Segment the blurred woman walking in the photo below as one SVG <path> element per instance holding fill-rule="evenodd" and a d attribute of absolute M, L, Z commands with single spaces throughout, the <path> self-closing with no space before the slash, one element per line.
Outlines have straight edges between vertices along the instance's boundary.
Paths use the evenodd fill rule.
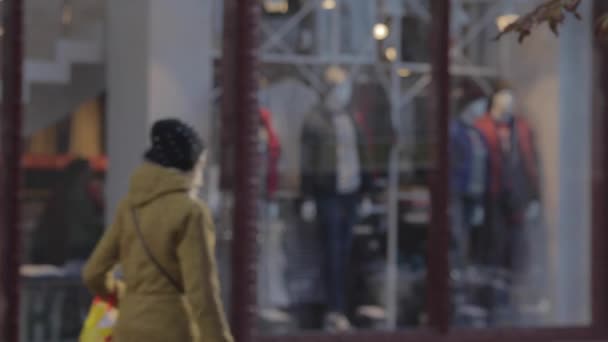
<path fill-rule="evenodd" d="M 220 297 L 219 282 L 215 257 L 215 229 L 208 207 L 196 198 L 197 191 L 202 185 L 202 177 L 206 156 L 203 141 L 191 127 L 175 119 L 165 119 L 155 123 L 151 132 L 151 146 L 145 154 L 144 163 L 137 169 L 132 177 L 129 191 L 118 207 L 115 220 L 95 249 L 83 272 L 84 281 L 95 295 L 110 296 L 115 292 L 106 286 L 107 274 L 119 263 L 123 268 L 126 292 L 119 304 L 120 316 L 113 336 L 118 342 L 131 341 L 163 342 L 176 341 L 193 341 L 199 339 L 204 342 L 232 342 Z"/>

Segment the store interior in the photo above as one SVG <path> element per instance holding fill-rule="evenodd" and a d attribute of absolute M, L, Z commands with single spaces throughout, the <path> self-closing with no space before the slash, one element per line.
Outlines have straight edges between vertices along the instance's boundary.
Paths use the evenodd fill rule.
<path fill-rule="evenodd" d="M 393 330 L 422 328 L 428 323 L 427 306 L 428 233 L 431 223 L 432 174 L 437 171 L 433 153 L 437 140 L 431 110 L 428 10 L 417 1 L 321 1 L 317 8 L 304 1 L 264 1 L 258 100 L 260 107 L 258 245 L 258 328 L 262 334 L 295 334 L 307 331 Z M 450 253 L 451 325 L 469 328 L 528 327 L 587 324 L 590 320 L 590 246 L 591 106 L 590 90 L 581 86 L 593 76 L 590 65 L 567 63 L 578 52 L 592 49 L 577 37 L 591 32 L 580 23 L 570 24 L 558 39 L 542 28 L 520 46 L 513 37 L 493 40 L 508 19 L 531 8 L 533 1 L 460 1 L 454 7 L 450 135 L 450 190 Z M 105 94 L 101 93 L 74 107 L 68 114 L 25 136 L 23 207 L 25 303 L 26 334 L 44 339 L 54 329 L 67 336 L 76 332 L 91 299 L 79 285 L 78 271 L 104 228 L 108 213 L 104 195 L 108 164 L 107 140 L 109 136 Z M 218 229 L 218 260 L 226 300 L 229 304 L 232 195 L 229 167 L 222 165 L 222 154 L 229 150 L 221 137 L 221 1 L 215 1 L 215 44 L 211 118 L 205 130 L 211 151 L 206 186 L 202 194 L 214 213 Z M 63 322 L 49 322 L 50 309 L 66 313 Z M 577 270 L 576 277 L 568 277 L 562 269 Z M 79 291 L 82 295 L 65 297 L 69 291 Z"/>

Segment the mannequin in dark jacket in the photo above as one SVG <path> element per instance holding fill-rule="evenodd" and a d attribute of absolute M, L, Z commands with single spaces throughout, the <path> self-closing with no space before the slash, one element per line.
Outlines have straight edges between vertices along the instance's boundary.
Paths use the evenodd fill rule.
<path fill-rule="evenodd" d="M 325 323 L 327 330 L 347 330 L 351 327 L 345 315 L 346 307 L 346 289 L 348 268 L 352 239 L 352 230 L 358 216 L 357 208 L 362 191 L 367 188 L 366 161 L 365 144 L 356 122 L 347 107 L 351 99 L 352 85 L 348 80 L 335 86 L 324 101 L 324 106 L 316 109 L 305 119 L 301 137 L 301 192 L 304 200 L 300 213 L 304 219 L 310 221 L 316 216 L 322 233 L 325 253 L 325 272 L 328 307 Z"/>

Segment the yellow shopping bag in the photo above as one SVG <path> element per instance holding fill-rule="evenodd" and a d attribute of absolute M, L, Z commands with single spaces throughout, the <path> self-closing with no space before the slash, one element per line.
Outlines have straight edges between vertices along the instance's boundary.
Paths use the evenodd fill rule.
<path fill-rule="evenodd" d="M 112 341 L 113 330 L 118 317 L 118 310 L 116 307 L 114 300 L 104 300 L 100 298 L 95 298 L 87 317 L 79 339 L 80 342 L 107 342 Z"/>

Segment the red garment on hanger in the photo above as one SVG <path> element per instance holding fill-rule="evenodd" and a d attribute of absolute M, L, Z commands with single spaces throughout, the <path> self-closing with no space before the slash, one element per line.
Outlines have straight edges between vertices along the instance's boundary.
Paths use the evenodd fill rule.
<path fill-rule="evenodd" d="M 502 169 L 501 148 L 499 132 L 501 127 L 488 113 L 480 118 L 475 122 L 475 126 L 484 136 L 488 144 L 490 164 L 490 195 L 498 196 L 503 186 L 502 181 Z M 526 173 L 529 178 L 538 190 L 538 171 L 536 161 L 536 156 L 532 131 L 527 121 L 520 117 L 515 117 L 514 127 L 517 135 L 517 145 L 513 147 L 519 149 L 522 156 Z"/>
<path fill-rule="evenodd" d="M 267 178 L 267 194 L 271 198 L 278 189 L 279 183 L 279 169 L 278 165 L 281 152 L 281 145 L 280 140 L 272 122 L 272 114 L 270 110 L 266 108 L 260 108 L 260 116 L 263 126 L 266 131 L 268 138 L 268 148 L 267 171 L 268 169 Z"/>

